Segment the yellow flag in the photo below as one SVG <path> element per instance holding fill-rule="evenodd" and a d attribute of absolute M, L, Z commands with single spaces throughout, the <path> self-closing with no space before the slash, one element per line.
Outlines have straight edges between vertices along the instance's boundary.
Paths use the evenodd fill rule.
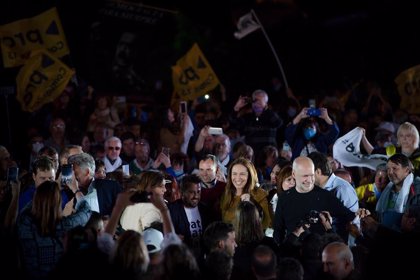
<path fill-rule="evenodd" d="M 54 100 L 62 93 L 74 74 L 74 72 L 58 59 L 52 56 L 46 50 L 38 50 L 33 52 L 32 56 L 27 60 L 25 64 L 21 69 L 17 76 L 17 99 L 21 104 L 22 110 L 32 112 L 38 109 L 43 105 Z"/>
<path fill-rule="evenodd" d="M 178 60 L 176 65 L 172 67 L 172 77 L 174 89 L 174 96 L 177 96 L 181 100 L 193 100 L 198 97 L 204 95 L 219 85 L 219 80 L 197 44 L 194 44 L 192 48 L 182 58 Z"/>
<path fill-rule="evenodd" d="M 32 18 L 24 19 L 0 26 L 0 43 L 4 67 L 15 67 L 24 64 L 29 57 L 32 50 L 42 49 L 46 49 L 57 58 L 61 57 L 68 54 L 69 50 L 56 8 L 53 8 Z"/>
<path fill-rule="evenodd" d="M 406 70 L 402 72 L 396 77 L 395 82 L 397 85 L 398 91 L 401 98 L 400 108 L 404 109 L 411 114 L 420 114 L 420 65 L 417 65 Z"/>

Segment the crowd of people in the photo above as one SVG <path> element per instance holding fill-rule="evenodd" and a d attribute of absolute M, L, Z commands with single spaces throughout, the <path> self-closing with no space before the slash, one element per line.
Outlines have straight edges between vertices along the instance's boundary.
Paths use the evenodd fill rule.
<path fill-rule="evenodd" d="M 256 89 L 252 94 L 240 96 L 230 111 L 224 113 L 217 101 L 191 102 L 187 112 L 180 112 L 177 105 L 159 108 L 154 112 L 131 114 L 120 110 L 110 97 L 98 95 L 91 109 L 80 103 L 73 106 L 71 111 L 63 110 L 37 115 L 28 129 L 28 150 L 24 158 L 16 158 L 12 152 L 17 148 L 0 145 L 0 200 L 1 266 L 7 271 L 24 279 L 51 279 L 83 275 L 99 277 L 112 276 L 132 279 L 375 279 L 394 272 L 407 280 L 414 278 L 416 257 L 408 257 L 406 251 L 420 249 L 420 177 L 419 118 L 389 105 L 378 85 L 365 87 L 369 98 L 360 113 L 353 107 L 367 99 L 350 91 L 346 99 L 334 94 L 318 101 L 319 107 L 301 106 L 305 102 L 288 91 L 288 103 L 270 105 L 268 92 Z M 388 156 L 386 162 L 373 168 L 343 166 L 334 156 L 332 147 L 337 139 L 356 127 L 363 129 L 361 148 L 366 155 L 381 154 Z M 17 176 L 13 177 L 11 172 L 17 168 Z M 76 102 L 87 102 L 82 97 Z"/>

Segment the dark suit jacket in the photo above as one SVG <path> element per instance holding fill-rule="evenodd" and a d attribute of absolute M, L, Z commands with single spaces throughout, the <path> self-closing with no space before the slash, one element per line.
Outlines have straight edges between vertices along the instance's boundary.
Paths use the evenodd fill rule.
<path fill-rule="evenodd" d="M 97 192 L 98 202 L 101 215 L 111 215 L 112 210 L 115 204 L 117 196 L 123 189 L 121 185 L 116 181 L 105 179 L 95 179 L 93 182 L 93 186 Z"/>
<path fill-rule="evenodd" d="M 184 242 L 188 245 L 190 245 L 192 237 L 191 238 L 190 228 L 187 216 L 185 212 L 183 203 L 181 199 L 178 199 L 168 205 L 172 221 L 173 222 L 176 234 L 184 235 Z M 203 232 L 209 223 L 211 222 L 210 215 L 208 208 L 204 204 L 200 202 L 198 206 L 202 222 L 202 226 Z"/>

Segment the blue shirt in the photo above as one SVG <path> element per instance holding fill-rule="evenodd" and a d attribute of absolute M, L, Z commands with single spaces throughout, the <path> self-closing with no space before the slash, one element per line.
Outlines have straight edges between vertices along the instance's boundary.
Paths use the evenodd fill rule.
<path fill-rule="evenodd" d="M 19 196 L 19 201 L 18 205 L 19 209 L 19 213 L 21 213 L 23 208 L 30 202 L 31 202 L 34 196 L 36 189 L 35 185 L 32 185 L 28 187 L 28 189 Z M 68 203 L 69 199 L 65 191 L 63 190 L 61 190 L 62 202 L 62 209 L 64 209 L 65 205 Z"/>

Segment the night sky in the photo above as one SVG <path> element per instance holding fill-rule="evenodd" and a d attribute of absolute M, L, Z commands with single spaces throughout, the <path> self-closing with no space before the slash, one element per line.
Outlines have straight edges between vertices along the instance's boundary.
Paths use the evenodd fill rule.
<path fill-rule="evenodd" d="M 414 6 L 410 1 L 349 0 L 337 1 L 330 0 L 312 1 L 241 1 L 237 0 L 225 1 L 169 1 L 158 0 L 142 2 L 148 4 L 177 12 L 176 25 L 161 32 L 170 34 L 175 38 L 172 44 L 165 45 L 161 55 L 170 66 L 189 49 L 193 42 L 198 42 L 212 67 L 227 90 L 229 102 L 235 100 L 238 95 L 252 92 L 255 88 L 262 88 L 272 92 L 272 77 L 282 78 L 273 55 L 261 31 L 257 31 L 240 40 L 236 40 L 233 36 L 237 19 L 253 8 L 264 26 L 282 63 L 289 85 L 298 96 L 321 95 L 324 89 L 336 87 L 345 81 L 354 83 L 366 79 L 373 79 L 390 88 L 394 87 L 393 80 L 401 71 L 420 63 L 420 33 L 418 29 L 420 19 Z M 80 77 L 89 83 L 90 75 L 87 41 L 92 23 L 97 17 L 98 7 L 102 6 L 103 1 L 97 0 L 89 1 L 50 1 L 19 0 L 15 1 L 4 1 L 5 6 L 0 9 L 0 23 L 4 24 L 20 18 L 33 16 L 52 6 L 56 2 L 71 51 L 71 57 L 67 58 L 76 69 Z M 17 69 L 0 69 L 0 86 L 13 86 Z M 159 77 L 154 77 L 156 71 L 150 73 L 149 80 L 162 79 L 167 91 L 171 92 L 170 68 L 162 69 Z M 23 115 L 12 96 L 8 100 L 11 120 Z M 5 99 L 0 96 L 2 124 L 6 124 Z M 2 130 L 0 141 L 4 144 L 6 137 L 5 130 Z"/>

